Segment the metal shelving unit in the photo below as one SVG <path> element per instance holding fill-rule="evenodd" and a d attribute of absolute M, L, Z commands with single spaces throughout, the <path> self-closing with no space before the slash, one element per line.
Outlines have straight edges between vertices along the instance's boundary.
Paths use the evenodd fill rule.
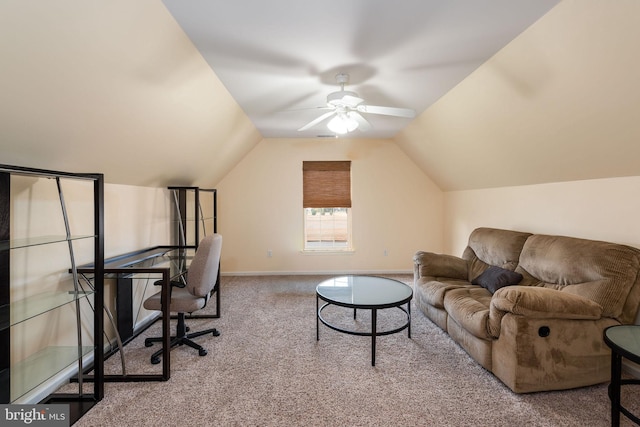
<path fill-rule="evenodd" d="M 13 166 L 0 165 L 0 403 L 18 403 L 40 388 L 44 388 L 57 377 L 72 371 L 68 379 L 74 378 L 77 383 L 77 392 L 67 393 L 52 393 L 38 403 L 65 403 L 70 405 L 71 424 L 104 397 L 103 370 L 103 323 L 102 312 L 104 305 L 103 275 L 104 263 L 104 213 L 103 209 L 104 183 L 102 174 L 79 174 Z M 64 234 L 29 236 L 12 240 L 12 210 L 14 202 L 12 195 L 12 180 L 19 176 L 54 180 L 58 193 L 51 196 L 58 199 L 60 215 L 64 224 Z M 28 335 L 23 332 L 30 328 L 30 322 L 47 314 L 55 315 L 60 310 L 67 310 L 75 315 L 76 345 L 55 342 L 26 351 L 27 356 L 12 357 L 12 335 L 18 333 L 22 342 L 28 342 Z M 93 234 L 83 235 L 72 235 L 62 183 L 78 180 L 92 182 Z M 63 246 L 68 253 L 68 265 L 57 267 L 60 278 L 60 288 L 51 290 L 49 286 L 40 286 L 37 280 L 38 274 L 47 275 L 39 271 L 32 276 L 28 268 L 12 270 L 12 257 L 33 262 L 28 251 L 49 251 L 59 257 Z M 93 249 L 92 259 L 96 269 L 96 277 L 93 289 L 85 290 L 79 283 L 75 258 L 74 244 L 83 244 Z M 82 317 L 89 306 L 92 311 L 89 317 L 93 319 L 92 338 L 84 337 L 87 333 Z M 88 388 L 83 380 L 84 373 L 93 368 L 93 386 Z M 39 209 L 38 200 L 29 200 L 35 212 Z M 92 366 L 85 366 L 84 360 L 93 357 Z M 55 336 L 56 332 L 54 327 L 44 333 Z M 17 288 L 21 288 L 20 295 L 11 295 Z M 49 260 L 38 260 L 37 264 L 48 264 Z"/>

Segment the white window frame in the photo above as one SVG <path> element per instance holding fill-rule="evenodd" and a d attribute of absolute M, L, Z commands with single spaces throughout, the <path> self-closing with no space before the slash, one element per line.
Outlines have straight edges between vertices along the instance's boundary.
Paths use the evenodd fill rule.
<path fill-rule="evenodd" d="M 303 216 L 304 234 L 303 250 L 306 252 L 348 252 L 353 251 L 352 232 L 352 215 L 351 208 L 303 208 Z M 344 221 L 336 222 L 336 218 L 346 212 L 346 217 Z M 336 226 L 341 226 L 340 222 L 344 222 L 346 227 L 345 231 L 336 228 Z M 310 219 L 313 219 L 313 230 L 311 229 L 312 225 Z M 335 238 L 344 236 L 345 240 Z M 310 214 L 313 210 L 317 213 L 314 215 Z"/>

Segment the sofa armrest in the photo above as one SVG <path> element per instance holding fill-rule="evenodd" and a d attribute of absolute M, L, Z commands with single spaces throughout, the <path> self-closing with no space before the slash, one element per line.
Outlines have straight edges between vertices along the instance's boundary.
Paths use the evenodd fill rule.
<path fill-rule="evenodd" d="M 414 266 L 414 279 L 417 280 L 423 277 L 440 277 L 463 280 L 468 280 L 468 266 L 467 261 L 461 258 L 450 255 L 419 251 L 413 256 Z"/>
<path fill-rule="evenodd" d="M 508 313 L 531 318 L 544 319 L 550 318 L 559 319 L 582 319 L 593 320 L 601 318 L 603 310 L 602 306 L 593 301 L 575 294 L 571 294 L 548 288 L 528 286 L 509 286 L 497 290 L 491 299 L 489 321 L 489 333 L 496 338 L 499 336 L 502 317 Z"/>

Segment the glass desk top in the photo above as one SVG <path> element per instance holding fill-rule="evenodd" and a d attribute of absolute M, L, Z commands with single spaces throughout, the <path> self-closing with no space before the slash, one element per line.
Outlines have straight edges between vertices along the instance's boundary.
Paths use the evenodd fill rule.
<path fill-rule="evenodd" d="M 148 269 L 155 269 L 170 268 L 170 277 L 175 277 L 186 271 L 189 264 L 195 253 L 195 248 L 180 248 L 173 246 L 159 246 L 129 253 L 124 255 L 105 259 L 104 270 L 106 277 L 116 274 L 120 275 L 129 273 L 139 275 L 140 271 L 145 271 L 145 274 L 149 274 Z M 93 265 L 85 265 L 78 268 L 78 272 L 85 273 L 93 271 Z"/>
<path fill-rule="evenodd" d="M 105 268 L 136 268 L 157 267 L 163 263 L 170 263 L 177 260 L 183 260 L 191 258 L 195 254 L 195 249 L 190 248 L 162 247 L 156 247 L 136 252 L 122 256 L 105 260 Z"/>
<path fill-rule="evenodd" d="M 397 306 L 406 303 L 412 299 L 413 291 L 411 287 L 399 281 L 382 277 L 359 275 L 350 275 L 332 278 L 324 281 L 317 285 L 316 291 L 318 296 L 322 299 L 331 303 L 348 307 L 359 308 L 381 308 Z"/>

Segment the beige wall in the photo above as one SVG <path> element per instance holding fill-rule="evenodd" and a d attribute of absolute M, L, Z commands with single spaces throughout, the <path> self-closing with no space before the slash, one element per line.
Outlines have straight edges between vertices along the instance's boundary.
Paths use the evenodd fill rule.
<path fill-rule="evenodd" d="M 158 245 L 170 244 L 170 220 L 173 207 L 169 192 L 166 188 L 157 188 L 132 186 L 112 184 L 105 184 L 105 256 L 109 257 L 137 249 Z"/>
<path fill-rule="evenodd" d="M 319 139 L 264 139 L 217 186 L 219 193 L 218 230 L 225 238 L 222 259 L 222 272 L 226 274 L 370 272 L 407 272 L 412 270 L 412 257 L 415 250 L 427 248 L 437 251 L 442 249 L 442 193 L 422 171 L 391 140 Z M 352 160 L 352 210 L 354 254 L 302 254 L 303 236 L 302 191 L 302 160 Z M 273 257 L 266 256 L 270 249 Z"/>
<path fill-rule="evenodd" d="M 469 234 L 476 227 L 484 226 L 511 229 L 537 233 L 556 234 L 592 239 L 609 241 L 640 247 L 640 228 L 638 224 L 638 212 L 640 212 L 640 177 L 625 177 L 523 186 L 507 187 L 490 189 L 448 192 L 444 195 L 445 205 L 445 252 L 460 256 L 466 244 Z"/>

